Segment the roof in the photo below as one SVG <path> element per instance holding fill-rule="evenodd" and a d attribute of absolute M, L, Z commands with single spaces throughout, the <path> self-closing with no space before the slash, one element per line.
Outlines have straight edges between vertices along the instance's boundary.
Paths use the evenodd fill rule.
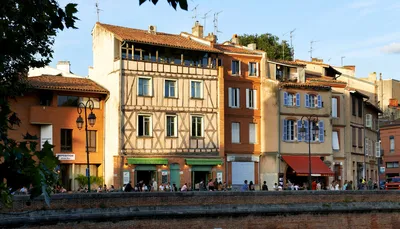
<path fill-rule="evenodd" d="M 307 81 L 312 82 L 328 83 L 333 84 L 340 84 L 347 85 L 347 82 L 337 80 L 330 78 L 332 77 L 327 77 L 323 76 L 319 78 L 307 78 Z"/>
<path fill-rule="evenodd" d="M 354 88 L 349 87 L 345 88 L 352 93 L 359 96 L 366 98 L 370 99 L 369 98 L 369 96 L 365 95 L 367 94 L 362 93 Z"/>
<path fill-rule="evenodd" d="M 291 167 L 298 177 L 299 176 L 307 176 L 309 173 L 309 159 L 311 163 L 311 173 L 312 175 L 317 174 L 319 174 L 315 176 L 333 176 L 334 174 L 330 168 L 318 157 L 313 156 L 309 158 L 309 156 L 291 156 L 283 155 L 282 157 L 287 164 Z"/>
<path fill-rule="evenodd" d="M 241 46 L 229 45 L 218 44 L 214 46 L 217 49 L 223 52 L 239 53 L 244 54 L 262 55 L 261 51 L 252 50 L 248 49 L 243 46 L 239 47 Z"/>
<path fill-rule="evenodd" d="M 365 101 L 366 106 L 370 107 L 375 110 L 379 112 L 377 113 L 383 113 L 383 111 L 378 107 L 371 103 L 367 101 L 366 103 Z"/>
<path fill-rule="evenodd" d="M 332 87 L 323 85 L 312 83 L 280 83 L 280 87 L 283 88 L 293 88 L 308 89 L 317 90 L 330 91 Z"/>
<path fill-rule="evenodd" d="M 37 89 L 54 90 L 67 91 L 88 92 L 95 93 L 108 94 L 108 90 L 99 85 L 90 79 L 86 78 L 69 77 L 57 76 L 41 75 L 43 76 L 33 76 L 28 78 L 28 82 L 32 88 Z"/>
<path fill-rule="evenodd" d="M 97 22 L 97 24 L 115 35 L 119 39 L 125 41 L 129 41 L 146 44 L 155 45 L 185 49 L 200 51 L 203 51 L 219 53 L 219 50 L 207 45 L 191 40 L 190 37 L 187 38 L 180 35 L 158 32 L 154 34 L 149 33 L 147 30 L 142 30 L 113 25 L 105 24 Z"/>
<path fill-rule="evenodd" d="M 311 64 L 320 65 L 326 67 L 331 66 L 328 64 L 326 64 L 322 62 L 314 62 L 308 61 L 297 59 L 296 58 L 295 62 L 306 64 Z"/>
<path fill-rule="evenodd" d="M 285 65 L 290 65 L 295 66 L 304 67 L 307 65 L 299 63 L 298 63 L 294 61 L 282 60 L 269 60 L 267 61 L 272 62 Z"/>

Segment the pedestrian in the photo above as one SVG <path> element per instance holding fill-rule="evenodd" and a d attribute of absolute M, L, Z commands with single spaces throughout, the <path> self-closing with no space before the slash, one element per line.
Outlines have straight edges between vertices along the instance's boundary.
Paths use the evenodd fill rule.
<path fill-rule="evenodd" d="M 248 181 L 246 180 L 244 180 L 244 183 L 242 187 L 241 186 L 241 191 L 248 191 L 249 190 L 248 183 L 247 185 Z"/>
<path fill-rule="evenodd" d="M 128 184 L 126 184 L 124 191 L 127 192 L 131 192 L 133 188 L 132 189 L 131 181 L 129 181 Z"/>
<path fill-rule="evenodd" d="M 314 180 L 312 183 L 312 190 L 317 190 L 317 182 Z"/>
<path fill-rule="evenodd" d="M 187 192 L 188 190 L 187 183 L 186 183 L 182 186 L 181 191 L 182 192 Z"/>
<path fill-rule="evenodd" d="M 178 191 L 175 183 L 174 183 L 172 188 L 172 192 L 177 192 Z"/>
<path fill-rule="evenodd" d="M 278 191 L 278 187 L 277 183 L 274 183 L 273 189 L 274 191 Z"/>
<path fill-rule="evenodd" d="M 159 191 L 163 192 L 165 188 L 163 184 L 160 184 L 159 189 Z"/>
<path fill-rule="evenodd" d="M 251 191 L 255 191 L 255 187 L 252 180 L 251 182 L 250 180 L 249 187 L 250 192 Z"/>
<path fill-rule="evenodd" d="M 157 183 L 153 177 L 152 181 L 152 185 L 151 183 L 152 187 L 151 191 L 158 191 L 158 188 Z"/>
<path fill-rule="evenodd" d="M 214 191 L 214 181 L 213 183 L 212 179 L 210 179 L 208 185 L 208 190 L 210 191 Z"/>
<path fill-rule="evenodd" d="M 353 190 L 353 182 L 351 181 L 349 181 L 346 187 L 346 190 Z"/>
<path fill-rule="evenodd" d="M 372 190 L 373 188 L 373 182 L 371 178 L 369 178 L 368 183 L 368 190 Z"/>
<path fill-rule="evenodd" d="M 268 187 L 266 183 L 266 181 L 264 181 L 262 187 L 263 192 L 264 191 L 268 191 Z"/>
<path fill-rule="evenodd" d="M 342 190 L 347 190 L 347 187 L 348 183 L 346 179 L 345 182 L 344 182 Z"/>
<path fill-rule="evenodd" d="M 317 184 L 317 190 L 320 191 L 321 189 L 321 183 L 319 181 Z"/>

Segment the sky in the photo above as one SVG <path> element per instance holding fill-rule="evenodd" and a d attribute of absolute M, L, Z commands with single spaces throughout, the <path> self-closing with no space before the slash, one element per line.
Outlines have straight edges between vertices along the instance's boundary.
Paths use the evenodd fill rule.
<path fill-rule="evenodd" d="M 157 31 L 178 34 L 183 31 L 190 32 L 195 20 L 199 20 L 201 24 L 206 23 L 204 34 L 214 31 L 213 19 L 215 13 L 220 12 L 218 18 L 218 43 L 231 39 L 233 34 L 258 34 L 269 33 L 276 35 L 285 40 L 290 40 L 289 31 L 296 29 L 293 34 L 293 43 L 296 59 L 310 60 L 310 41 L 316 41 L 313 45 L 313 57 L 319 58 L 334 66 L 341 66 L 342 56 L 344 65 L 356 65 L 356 77 L 365 77 L 372 72 L 382 73 L 384 79 L 392 78 L 400 80 L 400 74 L 398 70 L 400 54 L 400 0 L 336 0 L 332 1 L 322 0 L 245 0 L 188 0 L 189 10 L 185 12 L 178 7 L 176 11 L 168 5 L 167 0 L 160 0 L 155 7 L 150 0 L 139 7 L 139 0 L 98 0 L 100 11 L 100 22 L 134 28 L 147 30 L 149 25 L 156 25 Z M 69 2 L 78 3 L 77 24 L 78 29 L 69 29 L 59 32 L 55 39 L 53 61 L 49 66 L 55 66 L 58 60 L 69 60 L 71 64 L 71 71 L 76 74 L 84 76 L 88 75 L 88 67 L 92 65 L 92 41 L 91 32 L 97 20 L 95 4 L 97 0 L 59 0 L 59 4 L 63 7 Z M 191 10 L 197 6 L 197 19 L 193 18 L 196 12 Z M 204 14 L 210 11 L 209 16 L 204 20 Z"/>

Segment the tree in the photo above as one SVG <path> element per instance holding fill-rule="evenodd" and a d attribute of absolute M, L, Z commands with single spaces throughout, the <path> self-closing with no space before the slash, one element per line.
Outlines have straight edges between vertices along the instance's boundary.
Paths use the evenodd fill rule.
<path fill-rule="evenodd" d="M 238 37 L 239 39 L 239 44 L 246 46 L 251 43 L 255 43 L 257 44 L 257 48 L 266 52 L 269 59 L 282 60 L 292 60 L 292 58 L 293 48 L 286 42 L 288 41 L 279 42 L 279 38 L 277 36 L 268 33 L 259 35 L 258 34 L 252 35 L 245 34 Z M 284 49 L 282 49 L 282 45 L 284 45 Z M 283 56 L 284 53 L 284 58 Z"/>
<path fill-rule="evenodd" d="M 30 67 L 43 67 L 51 61 L 53 51 L 52 47 L 57 31 L 67 28 L 75 28 L 74 24 L 77 19 L 74 15 L 77 11 L 76 4 L 68 4 L 61 9 L 56 0 L 31 0 L 27 1 L 11 0 L 2 0 L 0 7 L 0 31 L 2 35 L 0 39 L 0 143 L 0 201 L 4 204 L 8 205 L 12 202 L 11 193 L 25 186 L 29 188 L 32 184 L 31 199 L 43 193 L 48 204 L 51 187 L 57 182 L 57 174 L 55 169 L 59 162 L 52 152 L 52 146 L 46 143 L 41 151 L 37 151 L 38 141 L 37 136 L 32 136 L 27 133 L 24 137 L 24 141 L 18 142 L 8 137 L 8 130 L 18 127 L 21 121 L 10 108 L 9 100 L 21 95 L 27 91 L 28 86 L 25 79 Z"/>
<path fill-rule="evenodd" d="M 187 11 L 188 9 L 188 5 L 187 0 L 167 0 L 168 3 L 176 10 L 177 5 L 179 4 L 180 8 Z M 155 5 L 158 3 L 158 0 L 149 0 L 150 1 Z M 145 0 L 139 0 L 139 5 L 141 5 L 145 2 L 148 0 Z"/>

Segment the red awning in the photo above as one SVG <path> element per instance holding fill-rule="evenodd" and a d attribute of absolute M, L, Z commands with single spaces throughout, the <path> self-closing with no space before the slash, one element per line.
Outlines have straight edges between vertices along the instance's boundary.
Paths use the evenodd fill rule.
<path fill-rule="evenodd" d="M 308 176 L 309 172 L 309 157 L 307 156 L 282 156 L 282 157 L 286 162 L 295 172 L 297 176 Z M 312 176 L 333 176 L 334 174 L 326 164 L 318 157 L 313 156 L 315 157 L 311 157 L 311 162 Z"/>

